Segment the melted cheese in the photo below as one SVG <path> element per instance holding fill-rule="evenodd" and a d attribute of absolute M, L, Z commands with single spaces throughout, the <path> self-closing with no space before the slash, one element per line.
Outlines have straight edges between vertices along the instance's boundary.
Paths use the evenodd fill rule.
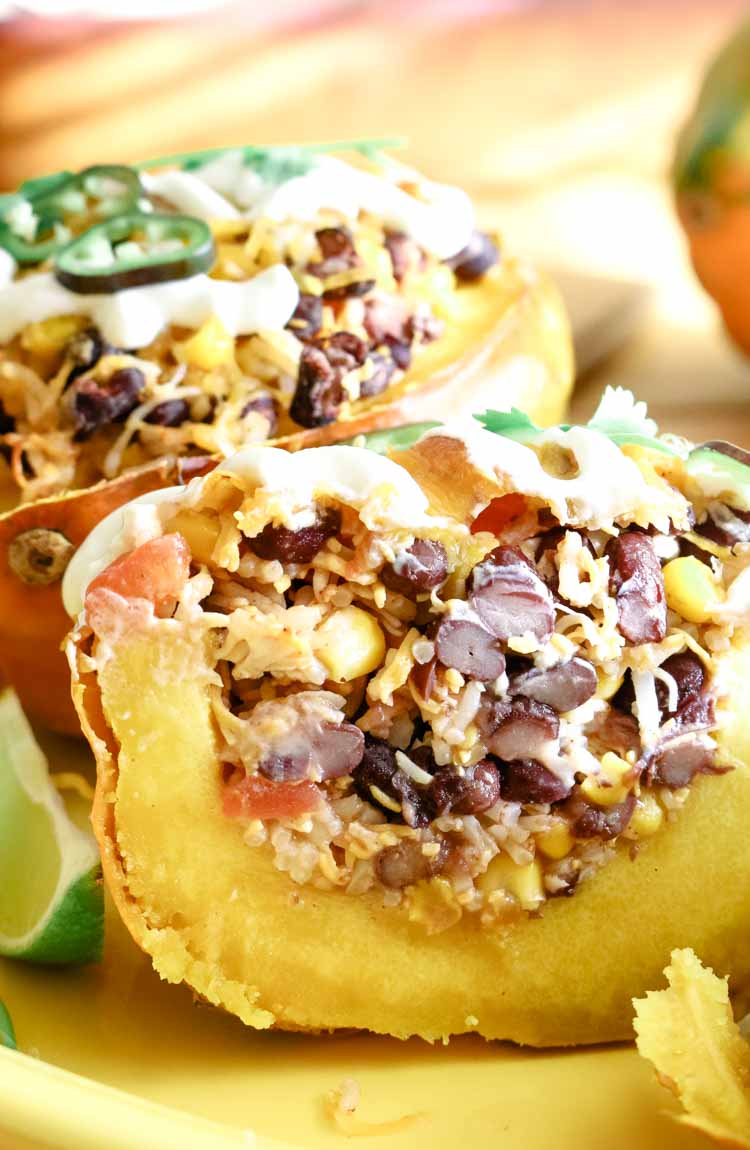
<path fill-rule="evenodd" d="M 298 305 L 299 292 L 291 273 L 284 265 L 274 265 L 250 280 L 241 282 L 220 281 L 203 274 L 180 280 L 128 289 L 111 294 L 88 295 L 71 292 L 60 284 L 51 272 L 29 275 L 0 289 L 0 342 L 8 342 L 28 324 L 63 315 L 84 315 L 90 317 L 108 341 L 116 347 L 131 349 L 146 347 L 169 323 L 196 329 L 212 316 L 216 316 L 231 335 L 243 335 L 265 330 L 282 330 Z"/>
<path fill-rule="evenodd" d="M 209 221 L 213 219 L 229 220 L 240 218 L 240 213 L 236 206 L 215 190 L 204 180 L 190 172 L 175 169 L 153 174 L 141 173 L 141 182 L 148 193 L 165 199 L 180 212 Z"/>

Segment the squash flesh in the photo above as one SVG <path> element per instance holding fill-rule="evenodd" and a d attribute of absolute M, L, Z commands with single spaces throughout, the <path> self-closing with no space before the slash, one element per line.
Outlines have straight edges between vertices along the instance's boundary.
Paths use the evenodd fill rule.
<path fill-rule="evenodd" d="M 246 846 L 241 825 L 227 818 L 221 809 L 220 778 L 207 692 L 197 672 L 205 653 L 163 629 L 120 645 L 92 683 L 77 682 L 73 693 L 97 753 L 100 773 L 94 823 L 103 849 L 105 873 L 125 923 L 164 979 L 188 982 L 202 997 L 239 1015 L 249 1025 L 312 1030 L 357 1027 L 403 1037 L 418 1034 L 430 1040 L 465 1031 L 541 1046 L 611 1041 L 631 1036 L 631 998 L 656 984 L 674 946 L 692 946 L 715 969 L 743 986 L 750 974 L 750 956 L 744 943 L 750 928 L 750 860 L 744 840 L 750 801 L 750 729 L 739 710 L 730 714 L 719 739 L 737 766 L 730 774 L 698 782 L 679 816 L 643 845 L 634 861 L 623 849 L 579 889 L 573 899 L 548 903 L 541 918 L 524 918 L 495 934 L 463 922 L 441 934 L 428 936 L 401 911 L 384 909 L 375 893 L 356 896 L 299 887 L 273 866 L 270 848 Z M 750 648 L 731 651 L 723 670 L 737 700 L 750 671 Z"/>

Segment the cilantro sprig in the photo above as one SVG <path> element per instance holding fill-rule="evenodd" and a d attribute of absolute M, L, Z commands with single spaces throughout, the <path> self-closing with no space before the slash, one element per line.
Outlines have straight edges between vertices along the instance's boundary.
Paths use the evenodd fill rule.
<path fill-rule="evenodd" d="M 249 145 L 236 147 L 228 146 L 174 153 L 139 162 L 133 165 L 138 171 L 178 164 L 186 170 L 197 170 L 212 160 L 229 152 L 240 152 L 246 165 L 271 182 L 278 182 L 306 173 L 314 164 L 316 155 L 334 152 L 358 152 L 370 158 L 386 150 L 397 150 L 406 146 L 407 141 L 401 137 L 350 140 L 301 144 L 262 146 Z"/>

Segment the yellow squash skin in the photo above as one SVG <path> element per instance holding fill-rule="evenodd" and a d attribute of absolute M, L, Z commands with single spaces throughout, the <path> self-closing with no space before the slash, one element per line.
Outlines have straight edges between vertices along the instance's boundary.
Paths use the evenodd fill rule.
<path fill-rule="evenodd" d="M 488 406 L 517 406 L 542 425 L 558 422 L 564 415 L 573 381 L 573 354 L 568 320 L 559 293 L 549 279 L 510 261 L 487 274 L 479 284 L 463 286 L 456 300 L 455 331 L 426 348 L 414 369 L 388 395 L 388 402 L 374 400 L 355 405 L 353 418 L 274 441 L 275 445 L 294 450 L 412 421 L 442 418 Z M 108 482 L 16 508 L 0 518 L 0 675 L 15 687 L 29 715 L 62 733 L 81 734 L 71 707 L 69 673 L 59 649 L 69 624 L 61 602 L 59 581 L 43 587 L 24 584 L 8 565 L 8 547 L 16 536 L 35 526 L 60 530 L 76 546 L 107 513 L 138 495 L 176 481 L 167 474 L 174 461 L 161 460 Z"/>
<path fill-rule="evenodd" d="M 123 643 L 94 679 L 84 674 L 80 651 L 70 648 L 76 706 L 99 763 L 94 819 L 107 882 L 126 925 L 164 980 L 188 983 L 201 997 L 236 1014 L 249 1026 L 313 1030 L 357 1027 L 404 1038 L 415 1034 L 431 1041 L 466 1030 L 536 1046 L 582 1044 L 630 1038 L 633 996 L 660 984 L 672 948 L 691 946 L 720 974 L 731 974 L 734 988 L 745 985 L 750 975 L 750 857 L 745 840 L 750 804 L 750 732 L 741 704 L 750 671 L 750 647 L 731 650 L 722 669 L 737 705 L 719 736 L 737 768 L 722 776 L 698 780 L 681 812 L 632 858 L 626 847 L 579 888 L 573 898 L 549 902 L 540 917 L 523 919 L 493 934 L 462 922 L 441 934 L 428 936 L 399 909 L 384 909 L 375 893 L 354 897 L 299 887 L 273 866 L 270 849 L 246 846 L 241 825 L 226 818 L 221 809 L 219 769 L 206 690 L 197 676 L 204 652 L 164 629 Z"/>

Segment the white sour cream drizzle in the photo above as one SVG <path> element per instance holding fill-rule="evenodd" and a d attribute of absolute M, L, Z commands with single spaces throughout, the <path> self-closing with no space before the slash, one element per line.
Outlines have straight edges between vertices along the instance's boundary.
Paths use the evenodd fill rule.
<path fill-rule="evenodd" d="M 236 282 L 216 280 L 204 274 L 165 283 L 132 288 L 111 294 L 88 295 L 71 292 L 60 284 L 51 272 L 31 275 L 0 289 L 0 342 L 8 342 L 28 324 L 56 316 L 76 314 L 90 317 L 111 344 L 125 348 L 142 348 L 151 342 L 165 326 L 171 323 L 195 329 L 212 316 L 217 316 L 231 335 L 242 335 L 265 330 L 282 330 L 297 307 L 299 292 L 291 273 L 284 265 L 274 265 L 248 281 Z"/>
<path fill-rule="evenodd" d="M 462 189 L 426 180 L 415 170 L 390 162 L 380 175 L 359 169 L 331 156 L 319 156 L 308 172 L 279 184 L 266 181 L 250 167 L 244 165 L 241 151 L 229 151 L 199 168 L 200 180 L 239 205 L 250 219 L 262 217 L 281 222 L 291 220 L 312 221 L 323 208 L 338 212 L 348 219 L 355 219 L 362 210 L 382 219 L 391 228 L 405 231 L 421 246 L 441 260 L 454 256 L 467 245 L 474 229 L 475 218 L 471 200 Z M 398 181 L 407 181 L 416 185 L 420 199 L 398 187 Z"/>
<path fill-rule="evenodd" d="M 153 174 L 141 173 L 141 181 L 148 194 L 156 195 L 166 200 L 182 213 L 191 215 L 209 221 L 213 219 L 228 220 L 241 218 L 241 214 L 237 207 L 219 193 L 204 180 L 190 172 L 179 170 L 169 170 Z"/>
<path fill-rule="evenodd" d="M 593 528 L 611 528 L 613 521 L 622 518 L 639 520 L 644 515 L 663 531 L 668 531 L 670 517 L 674 518 L 676 527 L 687 528 L 687 501 L 676 491 L 671 492 L 648 484 L 638 467 L 615 443 L 602 433 L 586 427 L 574 427 L 567 431 L 557 428 L 548 428 L 534 441 L 537 449 L 545 444 L 553 444 L 570 451 L 577 463 L 578 473 L 570 478 L 560 478 L 547 473 L 533 448 L 482 429 L 472 420 L 460 420 L 427 433 L 426 438 L 445 436 L 458 439 L 464 443 L 471 462 L 481 471 L 494 478 L 506 480 L 508 489 L 545 500 L 560 523 Z"/>
<path fill-rule="evenodd" d="M 241 476 L 249 490 L 259 487 L 279 495 L 293 508 L 306 507 L 322 495 L 333 497 L 359 510 L 361 518 L 371 530 L 404 528 L 409 531 L 422 527 L 438 527 L 446 521 L 429 515 L 427 498 L 416 482 L 395 462 L 365 449 L 342 445 L 306 449 L 295 453 L 268 447 L 248 447 L 225 461 L 211 474 L 226 473 Z M 95 527 L 73 557 L 64 576 L 62 591 L 65 608 L 73 618 L 82 610 L 86 588 L 94 578 L 119 556 L 160 533 L 180 508 L 192 507 L 199 499 L 205 483 L 212 478 L 208 476 L 194 480 L 186 487 L 174 487 L 146 494 L 114 511 Z"/>

